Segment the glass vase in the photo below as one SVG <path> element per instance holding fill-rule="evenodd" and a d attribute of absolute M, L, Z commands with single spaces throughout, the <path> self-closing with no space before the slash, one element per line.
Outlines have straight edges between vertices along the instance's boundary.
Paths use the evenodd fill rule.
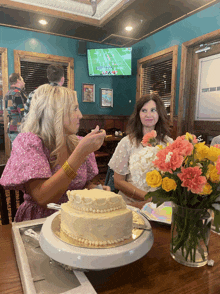
<path fill-rule="evenodd" d="M 171 237 L 170 248 L 170 252 L 172 257 L 178 262 L 184 265 L 192 267 L 199 267 L 203 266 L 207 263 L 208 259 L 208 248 L 210 236 L 211 226 L 211 220 L 212 220 L 210 211 L 205 209 L 196 209 L 184 207 L 174 204 L 173 203 L 172 212 Z"/>
<path fill-rule="evenodd" d="M 216 211 L 212 214 L 214 215 L 212 221 L 212 230 L 216 233 L 220 234 L 220 211 Z"/>

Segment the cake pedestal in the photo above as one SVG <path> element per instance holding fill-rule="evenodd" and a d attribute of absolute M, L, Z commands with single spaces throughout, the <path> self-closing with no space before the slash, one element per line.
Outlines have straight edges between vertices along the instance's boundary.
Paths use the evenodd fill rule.
<path fill-rule="evenodd" d="M 64 242 L 55 236 L 51 228 L 52 223 L 54 219 L 60 212 L 57 212 L 48 217 L 44 223 L 41 230 L 40 237 L 40 245 L 42 249 L 48 256 L 57 261 L 66 265 L 71 266 L 75 268 L 87 270 L 97 270 L 108 269 L 117 267 L 125 265 L 133 262 L 139 259 L 145 255 L 151 248 L 154 240 L 152 231 L 145 231 L 136 239 L 127 244 L 110 248 L 102 248 L 98 249 L 92 248 L 77 247 L 70 244 Z M 149 227 L 151 227 L 147 219 L 143 217 L 145 224 Z"/>

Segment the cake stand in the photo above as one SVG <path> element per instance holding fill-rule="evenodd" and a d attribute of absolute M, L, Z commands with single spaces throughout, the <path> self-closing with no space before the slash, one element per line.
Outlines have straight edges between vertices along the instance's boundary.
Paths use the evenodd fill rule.
<path fill-rule="evenodd" d="M 52 223 L 54 219 L 60 212 L 56 212 L 47 218 L 42 227 L 40 235 L 40 245 L 43 251 L 51 258 L 63 264 L 82 270 L 97 270 L 108 269 L 117 267 L 125 265 L 133 262 L 139 259 L 145 255 L 151 248 L 154 240 L 152 230 L 148 231 L 144 230 L 142 234 L 136 239 L 127 244 L 110 248 L 91 248 L 77 247 L 67 243 L 63 241 L 56 237 L 51 228 Z M 143 217 L 145 224 L 150 228 L 150 224 L 147 219 Z"/>

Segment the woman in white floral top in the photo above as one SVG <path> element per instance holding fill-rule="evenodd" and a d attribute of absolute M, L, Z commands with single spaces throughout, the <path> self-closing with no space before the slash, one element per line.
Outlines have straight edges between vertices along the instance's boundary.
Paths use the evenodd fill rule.
<path fill-rule="evenodd" d="M 129 120 L 126 133 L 128 134 L 119 143 L 108 165 L 114 172 L 114 183 L 115 187 L 123 197 L 127 204 L 135 205 L 135 202 L 143 202 L 143 206 L 146 203 L 145 196 L 150 189 L 147 185 L 145 179 L 146 173 L 151 169 L 147 165 L 152 166 L 152 162 L 156 154 L 154 147 L 149 147 L 152 148 L 151 152 L 147 154 L 145 162 L 148 170 L 140 171 L 140 168 L 144 166 L 141 162 L 141 157 L 145 150 L 141 143 L 143 136 L 152 131 L 152 130 L 156 130 L 158 144 L 166 146 L 167 143 L 171 143 L 173 140 L 168 136 L 169 132 L 169 121 L 163 101 L 157 93 L 143 95 L 137 102 L 134 111 Z M 140 178 L 144 175 L 144 181 L 140 182 Z M 150 199 L 146 200 L 150 202 Z"/>

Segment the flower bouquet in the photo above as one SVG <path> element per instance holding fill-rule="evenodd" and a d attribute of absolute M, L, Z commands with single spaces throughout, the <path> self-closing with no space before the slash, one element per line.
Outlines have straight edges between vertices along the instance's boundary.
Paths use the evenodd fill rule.
<path fill-rule="evenodd" d="M 153 163 L 156 157 L 156 155 L 161 148 L 161 146 L 156 144 L 157 143 L 156 138 L 156 131 L 152 131 L 144 136 L 142 142 L 141 142 L 144 148 L 141 149 L 131 155 L 129 160 L 130 170 L 131 175 L 133 184 L 138 188 L 146 192 L 155 190 L 155 188 L 151 188 L 147 183 L 146 180 L 146 171 L 152 171 L 156 168 L 155 167 Z"/>
<path fill-rule="evenodd" d="M 173 207 L 171 233 L 171 247 L 170 249 L 172 257 L 181 263 L 191 266 L 201 266 L 207 263 L 209 237 L 211 225 L 211 218 L 210 214 L 211 210 L 220 210 L 220 192 L 218 188 L 220 183 L 220 150 L 219 146 L 213 146 L 209 148 L 204 142 L 199 142 L 194 135 L 187 133 L 185 135 L 178 137 L 175 141 L 157 152 L 156 158 L 153 162 L 155 169 L 146 174 L 146 182 L 151 187 L 156 188 L 155 191 L 147 193 L 146 197 L 152 197 L 152 201 L 159 205 L 166 201 L 173 201 Z"/>

